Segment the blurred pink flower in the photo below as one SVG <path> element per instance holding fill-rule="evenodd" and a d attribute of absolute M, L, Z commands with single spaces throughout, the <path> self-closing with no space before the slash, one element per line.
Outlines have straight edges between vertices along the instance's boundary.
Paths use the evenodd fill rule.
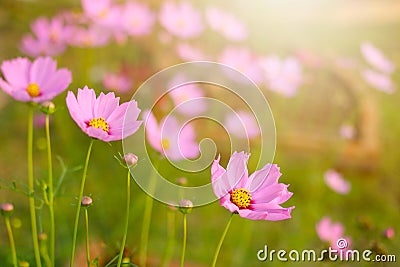
<path fill-rule="evenodd" d="M 96 26 L 90 26 L 89 28 L 77 26 L 72 29 L 73 34 L 69 40 L 69 44 L 73 46 L 89 48 L 87 47 L 99 47 L 107 45 L 110 39 L 111 32 L 102 27 Z"/>
<path fill-rule="evenodd" d="M 288 200 L 293 194 L 287 190 L 288 185 L 277 182 L 281 174 L 278 166 L 274 164 L 267 164 L 260 170 L 258 170 L 248 177 L 247 163 L 249 155 L 243 152 L 234 152 L 230 159 L 226 170 L 219 165 L 220 156 L 214 161 L 211 170 L 211 176 L 213 189 L 215 194 L 220 200 L 220 205 L 224 207 L 233 213 L 238 213 L 241 217 L 253 220 L 265 220 L 276 221 L 291 218 L 291 211 L 295 207 L 284 208 L 279 205 Z"/>
<path fill-rule="evenodd" d="M 325 183 L 334 191 L 340 194 L 348 194 L 351 188 L 351 184 L 346 180 L 345 180 L 341 174 L 333 170 L 329 170 L 325 172 L 324 177 Z"/>
<path fill-rule="evenodd" d="M 200 35 L 203 31 L 204 27 L 202 19 L 200 12 L 193 7 L 189 2 L 182 2 L 179 4 L 175 4 L 171 2 L 165 2 L 162 6 L 160 11 L 159 18 L 161 25 L 171 34 L 184 39 L 196 37 Z"/>
<path fill-rule="evenodd" d="M 353 139 L 355 137 L 356 131 L 354 127 L 355 126 L 345 124 L 340 127 L 339 132 L 340 136 L 345 139 Z"/>
<path fill-rule="evenodd" d="M 219 57 L 219 62 L 229 66 L 236 69 L 251 79 L 254 83 L 258 84 L 262 82 L 263 78 L 262 75 L 262 71 L 260 67 L 256 62 L 258 61 L 258 57 L 249 50 L 245 48 L 226 47 Z"/>
<path fill-rule="evenodd" d="M 386 58 L 382 52 L 382 51 L 375 47 L 372 43 L 368 42 L 365 42 L 361 44 L 361 52 L 366 61 L 373 67 L 379 71 L 388 74 L 392 73 L 395 69 L 393 62 L 392 62 Z"/>
<path fill-rule="evenodd" d="M 186 43 L 179 43 L 176 48 L 178 55 L 182 60 L 189 61 L 202 61 L 207 60 L 207 56 L 199 49 L 200 48 L 194 47 Z"/>
<path fill-rule="evenodd" d="M 19 101 L 26 102 L 32 101 L 38 103 L 51 100 L 66 89 L 68 87 L 72 80 L 71 72 L 65 68 L 59 69 L 57 71 L 57 62 L 49 57 L 39 57 L 32 62 L 26 58 L 18 58 L 2 62 L 1 68 L 4 78 L 4 80 L 0 78 L 0 87 L 15 99 Z"/>
<path fill-rule="evenodd" d="M 123 7 L 122 16 L 123 17 L 119 18 L 121 24 L 124 31 L 133 36 L 140 36 L 150 34 L 155 21 L 155 16 L 148 6 L 142 3 L 138 2 L 133 2 L 131 1 L 126 3 Z"/>
<path fill-rule="evenodd" d="M 328 217 L 323 217 L 320 222 L 316 225 L 316 230 L 318 235 L 321 240 L 325 242 L 329 242 L 330 244 L 335 243 L 338 239 L 342 238 L 344 231 L 344 227 L 339 223 L 332 223 L 331 219 Z"/>
<path fill-rule="evenodd" d="M 271 90 L 279 93 L 287 97 L 292 97 L 297 93 L 298 87 L 302 84 L 303 80 L 302 69 L 300 62 L 296 58 L 290 57 L 281 60 L 276 56 L 271 56 L 260 59 L 260 65 L 263 70 L 267 87 L 267 88 Z"/>
<path fill-rule="evenodd" d="M 199 154 L 199 149 L 195 139 L 196 138 L 194 128 L 189 124 L 182 127 L 175 117 L 171 116 L 166 117 L 158 124 L 156 119 L 152 112 L 147 111 L 142 113 L 145 123 L 146 137 L 150 145 L 156 150 L 169 159 L 175 161 L 183 159 L 189 159 L 196 158 Z"/>
<path fill-rule="evenodd" d="M 392 94 L 396 91 L 396 87 L 392 80 L 391 79 L 387 74 L 380 73 L 373 70 L 368 69 L 361 71 L 361 74 L 367 83 L 376 89 L 377 89 L 386 93 Z"/>
<path fill-rule="evenodd" d="M 127 76 L 120 73 L 106 73 L 103 77 L 103 86 L 107 89 L 111 91 L 113 91 L 121 93 L 125 93 L 131 89 L 132 87 L 132 81 Z"/>
<path fill-rule="evenodd" d="M 249 138 L 253 138 L 259 135 L 260 131 L 256 120 L 253 114 L 249 112 L 243 111 L 239 111 L 230 114 L 226 117 L 224 126 L 226 127 L 229 134 L 232 134 L 237 137 L 246 139 Z"/>
<path fill-rule="evenodd" d="M 106 142 L 120 140 L 135 133 L 138 129 L 142 122 L 137 120 L 140 110 L 137 106 L 137 102 L 133 100 L 119 105 L 119 97 L 115 97 L 114 93 L 105 94 L 101 93 L 97 99 L 95 91 L 86 86 L 82 89 L 78 89 L 77 98 L 72 91 L 69 91 L 66 100 L 68 109 L 71 116 L 84 133 L 91 137 L 102 140 Z M 125 119 L 129 117 L 129 121 Z"/>
<path fill-rule="evenodd" d="M 119 21 L 121 17 L 122 10 L 120 6 L 114 4 L 112 0 L 81 0 L 83 11 L 86 17 L 92 21 L 95 24 L 102 27 L 106 27 L 110 29 L 115 29 L 118 25 Z"/>
<path fill-rule="evenodd" d="M 65 25 L 63 19 L 60 17 L 55 17 L 50 20 L 44 17 L 40 17 L 31 24 L 31 29 L 34 34 L 25 34 L 22 39 L 21 44 L 21 48 L 22 52 L 32 57 L 36 57 L 42 55 L 46 55 L 51 56 L 58 55 L 64 52 L 67 46 L 67 41 L 71 35 L 71 27 Z"/>
<path fill-rule="evenodd" d="M 393 239 L 395 234 L 395 231 L 393 227 L 388 227 L 390 228 L 385 229 L 383 233 L 384 237 L 385 237 L 389 239 Z"/>
<path fill-rule="evenodd" d="M 206 17 L 211 29 L 219 33 L 226 38 L 232 41 L 242 41 L 246 39 L 248 34 L 245 26 L 243 22 L 241 21 L 234 15 L 217 8 L 213 7 L 206 8 Z"/>
<path fill-rule="evenodd" d="M 205 96 L 203 90 L 195 83 L 188 84 L 182 85 L 184 80 L 182 76 L 177 75 L 169 84 L 168 88 L 176 88 L 169 92 L 169 95 L 172 99 L 176 107 L 179 106 L 176 110 L 182 114 L 191 116 L 200 114 L 204 112 L 207 108 L 207 104 L 205 99 L 196 99 L 201 98 Z M 187 103 L 181 106 L 178 105 L 188 101 L 195 99 L 195 104 L 189 104 Z"/>

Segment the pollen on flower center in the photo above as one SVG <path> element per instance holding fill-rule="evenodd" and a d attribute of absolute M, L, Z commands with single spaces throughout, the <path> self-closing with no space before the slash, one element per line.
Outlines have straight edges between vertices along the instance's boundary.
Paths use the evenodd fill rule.
<path fill-rule="evenodd" d="M 241 209 L 243 209 L 248 208 L 252 199 L 252 197 L 248 190 L 243 188 L 239 188 L 234 190 L 230 193 L 231 197 L 231 202 L 233 203 Z"/>
<path fill-rule="evenodd" d="M 36 97 L 40 95 L 40 89 L 38 85 L 39 84 L 34 83 L 30 83 L 27 88 L 26 90 L 30 97 Z"/>
<path fill-rule="evenodd" d="M 102 130 L 108 133 L 109 131 L 109 125 L 106 120 L 102 117 L 98 117 L 100 118 L 95 118 L 89 121 L 88 125 L 93 127 L 96 128 L 102 128 Z"/>
<path fill-rule="evenodd" d="M 170 141 L 167 139 L 162 139 L 161 144 L 164 150 L 168 150 L 170 147 Z"/>

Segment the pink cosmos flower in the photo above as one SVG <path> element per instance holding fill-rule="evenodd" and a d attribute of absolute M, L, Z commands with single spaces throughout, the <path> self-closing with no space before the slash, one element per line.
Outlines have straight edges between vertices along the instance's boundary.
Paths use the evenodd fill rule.
<path fill-rule="evenodd" d="M 122 17 L 120 18 L 122 27 L 129 35 L 136 36 L 141 36 L 150 34 L 155 21 L 155 15 L 151 11 L 148 6 L 142 3 L 136 2 L 128 2 L 123 6 Z"/>
<path fill-rule="evenodd" d="M 179 43 L 177 46 L 176 50 L 178 55 L 182 60 L 189 61 L 198 61 L 207 60 L 208 57 L 203 53 L 203 51 L 196 47 L 194 47 L 186 43 Z"/>
<path fill-rule="evenodd" d="M 23 36 L 21 44 L 21 48 L 22 52 L 32 57 L 36 57 L 41 55 L 45 55 L 52 56 L 58 55 L 64 52 L 67 46 L 67 41 L 71 35 L 71 27 L 65 25 L 63 20 L 61 17 L 57 17 L 50 19 L 50 20 L 44 17 L 40 17 L 31 24 L 31 29 L 34 34 L 27 34 Z"/>
<path fill-rule="evenodd" d="M 320 222 L 316 226 L 316 230 L 319 237 L 322 241 L 329 243 L 332 248 L 336 250 L 346 252 L 350 245 L 351 241 L 350 237 L 343 237 L 344 232 L 344 228 L 342 224 L 338 223 L 333 223 L 329 217 L 323 217 Z M 346 253 L 343 253 L 343 256 L 346 257 Z"/>
<path fill-rule="evenodd" d="M 361 52 L 366 61 L 373 67 L 378 70 L 384 73 L 388 74 L 392 73 L 395 69 L 393 62 L 392 62 L 386 58 L 382 52 L 382 51 L 377 48 L 372 44 L 369 42 L 365 42 L 361 44 Z"/>
<path fill-rule="evenodd" d="M 119 6 L 114 4 L 111 0 L 82 0 L 82 8 L 86 17 L 99 26 L 104 27 L 111 29 L 115 28 L 121 16 L 122 10 Z"/>
<path fill-rule="evenodd" d="M 126 93 L 128 91 L 132 88 L 132 81 L 125 75 L 121 73 L 106 73 L 103 77 L 103 85 L 106 89 L 122 93 Z"/>
<path fill-rule="evenodd" d="M 88 28 L 79 26 L 73 27 L 73 34 L 70 39 L 69 42 L 70 45 L 80 47 L 100 47 L 104 46 L 108 43 L 110 39 L 111 33 L 110 31 L 98 26 L 93 25 Z"/>
<path fill-rule="evenodd" d="M 361 71 L 361 74 L 367 83 L 376 89 L 377 89 L 386 93 L 391 94 L 395 92 L 396 91 L 396 87 L 392 80 L 391 79 L 387 74 L 380 73 L 373 70 L 368 69 Z"/>
<path fill-rule="evenodd" d="M 164 2 L 160 12 L 159 19 L 162 26 L 171 34 L 184 39 L 196 37 L 200 35 L 203 31 L 204 27 L 200 12 L 195 9 L 189 2 L 183 2 L 179 4 L 175 4 L 171 2 Z"/>
<path fill-rule="evenodd" d="M 226 118 L 225 122 L 225 126 L 229 134 L 232 134 L 237 137 L 246 139 L 249 138 L 253 138 L 259 135 L 260 133 L 259 127 L 255 118 L 250 112 L 242 111 L 237 111 L 237 112 L 229 114 Z"/>
<path fill-rule="evenodd" d="M 183 77 L 177 75 L 169 84 L 169 88 L 176 88 L 169 92 L 169 96 L 171 97 L 173 101 L 175 106 L 177 107 L 177 111 L 182 114 L 192 116 L 200 114 L 204 112 L 207 108 L 207 104 L 205 99 L 197 99 L 205 96 L 203 91 L 197 83 L 193 83 L 182 85 L 183 81 Z M 194 104 L 183 104 L 183 103 L 196 99 Z"/>
<path fill-rule="evenodd" d="M 327 170 L 324 175 L 324 179 L 326 183 L 331 189 L 340 194 L 348 194 L 351 188 L 351 184 L 343 178 L 343 176 L 339 173 L 333 170 Z"/>
<path fill-rule="evenodd" d="M 238 153 L 234 152 L 230 159 L 226 170 L 219 165 L 220 156 L 214 162 L 211 169 L 211 176 L 213 189 L 215 194 L 220 200 L 220 204 L 233 213 L 238 213 L 241 217 L 253 220 L 265 220 L 276 221 L 291 218 L 291 211 L 295 207 L 285 208 L 279 206 L 289 199 L 294 194 L 287 190 L 288 185 L 277 182 L 281 174 L 277 165 L 273 164 L 267 164 L 260 170 L 255 171 L 252 175 L 248 176 L 247 163 L 249 155 L 243 152 Z"/>
<path fill-rule="evenodd" d="M 256 62 L 258 61 L 258 57 L 249 50 L 245 48 L 226 47 L 219 57 L 219 62 L 229 66 L 236 69 L 250 78 L 254 83 L 258 84 L 263 81 L 262 72 L 261 68 Z"/>
<path fill-rule="evenodd" d="M 190 123 L 182 127 L 175 117 L 171 116 L 166 117 L 158 124 L 156 119 L 152 112 L 147 111 L 142 113 L 145 123 L 146 137 L 150 145 L 156 150 L 169 159 L 175 161 L 183 159 L 191 159 L 196 158 L 199 154 L 199 150 L 198 145 L 195 140 L 195 132 Z"/>
<path fill-rule="evenodd" d="M 69 91 L 66 100 L 67 106 L 70 114 L 73 119 L 81 129 L 84 132 L 91 137 L 102 140 L 106 142 L 120 140 L 131 135 L 137 131 L 142 122 L 137 120 L 140 110 L 137 106 L 137 102 L 133 100 L 119 105 L 119 97 L 115 97 L 113 92 L 106 94 L 100 93 L 99 97 L 97 98 L 94 90 L 86 86 L 82 89 L 78 89 L 77 97 L 76 98 L 73 92 Z"/>
<path fill-rule="evenodd" d="M 236 17 L 234 15 L 214 7 L 206 8 L 206 17 L 211 29 L 219 33 L 226 38 L 232 41 L 244 41 L 247 37 L 247 30 L 244 24 Z"/>
<path fill-rule="evenodd" d="M 32 62 L 26 58 L 18 58 L 2 62 L 1 68 L 4 78 L 4 80 L 0 78 L 0 86 L 4 91 L 15 99 L 24 102 L 28 102 L 32 101 L 38 103 L 51 100 L 56 96 L 62 92 L 68 87 L 72 80 L 71 72 L 65 68 L 59 69 L 57 71 L 57 63 L 51 57 L 39 57 Z"/>
<path fill-rule="evenodd" d="M 345 139 L 352 139 L 354 138 L 356 134 L 356 130 L 355 130 L 354 126 L 346 124 L 345 124 L 340 127 L 339 132 L 340 136 Z"/>
<path fill-rule="evenodd" d="M 287 97 L 292 97 L 297 93 L 298 87 L 303 83 L 302 69 L 300 63 L 296 58 L 290 57 L 282 60 L 275 56 L 270 56 L 260 60 L 260 65 L 264 72 L 266 82 L 268 89 L 279 93 Z"/>

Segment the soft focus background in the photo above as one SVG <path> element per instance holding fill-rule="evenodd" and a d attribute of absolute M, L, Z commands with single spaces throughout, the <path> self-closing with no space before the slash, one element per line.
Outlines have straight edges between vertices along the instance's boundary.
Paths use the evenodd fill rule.
<path fill-rule="evenodd" d="M 176 1 L 170 3 L 189 3 L 200 16 L 199 22 L 191 15 L 192 30 L 199 26 L 202 30 L 192 36 L 179 36 L 184 27 L 177 33 L 160 23 L 159 15 L 164 1 L 145 1 L 154 16 L 154 26 L 145 34 L 100 31 L 92 40 L 75 40 L 77 35 L 68 37 L 70 42 L 64 52 L 55 56 L 60 67 L 67 67 L 72 71 L 73 81 L 69 89 L 75 92 L 85 85 L 106 92 L 108 87 L 113 88 L 124 101 L 128 100 L 141 83 L 158 71 L 175 64 L 192 60 L 210 60 L 224 63 L 240 70 L 255 80 L 267 98 L 275 118 L 277 137 L 277 146 L 274 162 L 281 166 L 282 182 L 289 184 L 294 195 L 284 206 L 296 206 L 290 220 L 277 222 L 247 220 L 235 217 L 221 252 L 218 266 L 279 266 L 291 264 L 275 261 L 258 262 L 256 253 L 266 245 L 271 249 L 314 249 L 318 251 L 329 246 L 318 236 L 317 225 L 325 215 L 344 226 L 344 236 L 351 238 L 351 249 L 370 249 L 377 253 L 395 254 L 399 259 L 400 155 L 399 143 L 400 129 L 399 111 L 400 101 L 398 90 L 400 82 L 400 2 L 395 0 L 351 0 L 327 1 L 319 0 L 241 1 Z M 123 150 L 119 142 L 109 144 L 95 142 L 85 191 L 93 196 L 94 204 L 90 209 L 92 256 L 110 260 L 117 252 L 123 224 L 125 172 L 113 157 Z M 0 91 L 0 202 L 12 201 L 16 210 L 12 221 L 20 259 L 33 260 L 31 243 L 27 197 L 20 192 L 26 182 L 26 106 Z M 89 138 L 72 122 L 65 105 L 65 93 L 55 99 L 58 110 L 53 117 L 52 136 L 55 174 L 61 179 L 56 207 L 57 241 L 57 266 L 66 266 L 70 252 L 74 206 Z M 51 18 L 62 14 L 71 21 L 79 19 L 83 11 L 80 1 L 2 0 L 0 4 L 0 61 L 24 55 L 21 42 L 23 36 L 31 31 L 30 24 L 40 16 Z M 216 203 L 195 209 L 188 219 L 187 266 L 208 266 L 230 213 Z M 150 266 L 159 266 L 166 244 L 166 237 L 175 228 L 175 242 L 171 266 L 176 266 L 180 255 L 182 215 L 157 202 L 153 211 L 149 248 Z M 127 254 L 135 261 L 139 244 L 144 198 L 144 193 L 134 184 Z M 35 134 L 35 178 L 46 179 L 46 150 L 44 129 L 39 116 Z M 373 44 L 396 69 L 380 73 L 362 51 L 362 44 Z M 221 24 L 229 30 L 214 31 L 206 14 L 211 7 L 232 15 L 234 22 L 225 17 Z M 359 264 L 363 266 L 396 266 L 396 263 L 375 263 L 305 262 L 297 266 L 345 266 Z M 9 260 L 9 248 L 4 223 L 0 222 L 0 265 Z M 225 139 L 217 131 L 216 142 L 225 167 L 230 153 Z M 107 73 L 117 74 L 127 80 L 102 83 Z M 166 172 L 174 180 L 182 174 L 165 164 Z M 254 158 L 259 152 L 259 141 L 257 136 L 251 140 Z M 78 255 L 84 259 L 82 227 Z M 210 179 L 209 168 L 201 174 L 205 184 Z M 387 228 L 394 228 L 394 237 L 383 234 Z M 371 70 L 376 74 L 373 78 L 364 73 Z M 95 40 L 108 39 L 94 47 Z M 254 171 L 256 164 L 249 164 L 250 173 Z M 97 24 L 89 19 L 80 24 Z M 332 170 L 337 174 L 333 179 L 328 170 Z M 47 214 L 39 212 L 45 223 Z M 123 5 L 126 1 L 116 1 L 115 4 Z M 218 13 L 213 19 L 223 17 Z"/>

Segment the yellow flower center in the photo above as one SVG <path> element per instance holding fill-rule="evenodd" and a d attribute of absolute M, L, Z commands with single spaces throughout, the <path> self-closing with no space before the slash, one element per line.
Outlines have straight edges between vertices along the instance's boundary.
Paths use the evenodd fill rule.
<path fill-rule="evenodd" d="M 32 97 L 36 97 L 40 95 L 40 89 L 38 85 L 39 84 L 34 83 L 30 83 L 27 88 L 26 90 L 28 94 Z"/>
<path fill-rule="evenodd" d="M 234 190 L 230 193 L 231 197 L 231 202 L 233 203 L 241 209 L 243 209 L 248 208 L 252 199 L 252 197 L 248 190 L 243 188 L 239 188 Z"/>
<path fill-rule="evenodd" d="M 95 128 L 102 128 L 102 130 L 108 133 L 109 131 L 109 125 L 106 120 L 102 117 L 98 117 L 100 118 L 95 118 L 89 121 L 89 126 L 91 126 Z"/>
<path fill-rule="evenodd" d="M 164 150 L 168 150 L 170 147 L 170 141 L 167 139 L 162 139 L 161 144 Z"/>

